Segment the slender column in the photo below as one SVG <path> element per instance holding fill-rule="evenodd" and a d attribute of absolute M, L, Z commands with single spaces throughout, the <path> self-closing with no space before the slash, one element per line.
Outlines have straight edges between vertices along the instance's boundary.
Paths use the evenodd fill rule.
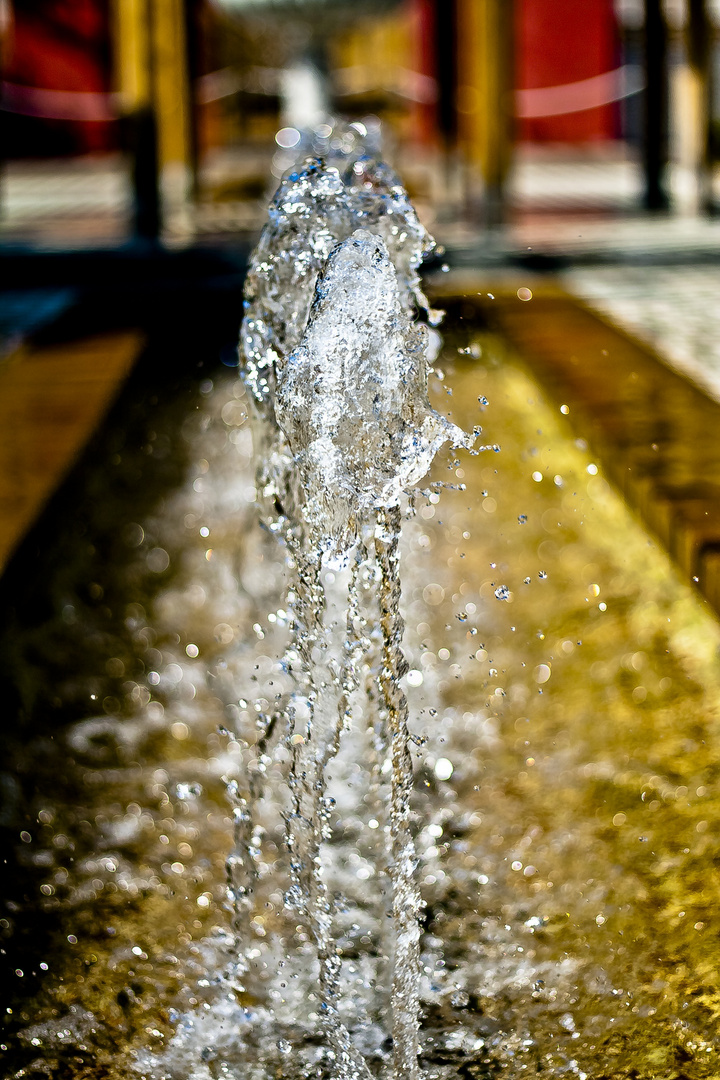
<path fill-rule="evenodd" d="M 717 211 L 713 204 L 712 181 L 712 75 L 711 52 L 713 28 L 708 15 L 706 0 L 689 0 L 688 9 L 687 40 L 688 62 L 696 90 L 694 102 L 696 112 L 697 152 L 696 168 L 698 189 L 698 207 L 703 211 L 711 214 Z"/>
<path fill-rule="evenodd" d="M 179 213 L 188 202 L 192 188 L 191 99 L 189 80 L 186 13 L 184 0 L 151 0 L 153 15 L 153 68 L 155 97 L 158 125 L 158 146 L 163 203 L 169 213 Z"/>
<path fill-rule="evenodd" d="M 408 669 L 401 646 L 404 623 L 399 611 L 400 591 L 399 563 L 400 511 L 396 508 L 378 514 L 379 535 L 376 540 L 376 555 L 381 573 L 379 592 L 380 620 L 383 638 L 381 666 L 379 682 L 392 764 L 391 796 L 389 817 L 393 891 L 392 910 L 394 929 L 394 953 L 392 987 L 394 1080 L 420 1080 L 418 1052 L 420 951 L 420 920 L 423 906 L 417 882 L 417 859 L 410 823 L 410 802 L 413 780 L 412 762 L 409 749 L 408 702 L 399 681 Z"/>
<path fill-rule="evenodd" d="M 434 34 L 435 68 L 438 88 L 437 105 L 437 119 L 439 131 L 445 152 L 448 153 L 456 147 L 458 133 L 457 94 L 457 14 L 455 0 L 434 0 Z"/>
<path fill-rule="evenodd" d="M 645 186 L 644 201 L 645 208 L 652 211 L 666 210 L 669 206 L 669 199 L 666 188 L 666 171 L 668 156 L 668 89 L 667 66 L 667 29 L 663 14 L 661 0 L 644 0 L 645 10 L 644 39 L 644 59 L 646 83 L 644 98 L 643 161 Z"/>
<path fill-rule="evenodd" d="M 157 240 L 161 226 L 156 115 L 152 90 L 152 56 L 149 0 L 114 0 L 112 13 L 115 77 L 124 144 L 131 157 L 133 196 L 133 231 L 135 236 L 148 240 Z"/>
<path fill-rule="evenodd" d="M 189 77 L 186 0 L 114 0 L 113 11 L 116 81 L 127 145 L 133 161 L 134 229 L 136 235 L 149 239 L 158 238 L 163 217 L 181 211 L 189 199 L 192 188 L 193 159 L 191 129 L 191 94 Z"/>
<path fill-rule="evenodd" d="M 490 226 L 501 224 L 506 216 L 506 183 L 511 163 L 514 129 L 513 67 L 514 25 L 512 0 L 457 0 L 458 92 L 459 136 L 468 170 L 469 191 L 472 201 L 474 173 L 479 172 L 483 182 L 483 203 L 485 223 Z"/>

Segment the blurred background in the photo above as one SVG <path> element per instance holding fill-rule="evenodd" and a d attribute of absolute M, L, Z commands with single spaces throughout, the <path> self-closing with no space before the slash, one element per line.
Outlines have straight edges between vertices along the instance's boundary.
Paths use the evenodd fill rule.
<path fill-rule="evenodd" d="M 399 171 L 424 220 L 444 243 L 467 246 L 501 224 L 511 241 L 558 245 L 556 218 L 570 241 L 578 231 L 567 218 L 626 219 L 665 210 L 686 219 L 715 213 L 715 175 L 720 149 L 720 3 L 710 0 L 361 0 L 0 0 L 1 230 L 5 241 L 72 247 L 123 242 L 137 235 L 177 243 L 257 231 L 272 186 L 293 161 L 293 130 L 338 116 L 382 126 L 383 154 Z"/>

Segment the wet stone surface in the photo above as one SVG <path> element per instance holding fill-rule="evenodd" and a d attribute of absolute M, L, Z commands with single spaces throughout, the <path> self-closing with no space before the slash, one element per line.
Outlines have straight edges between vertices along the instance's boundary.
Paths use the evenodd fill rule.
<path fill-rule="evenodd" d="M 469 431 L 479 422 L 500 453 L 441 455 L 433 478 L 457 487 L 417 499 L 416 515 L 403 521 L 401 560 L 415 787 L 412 806 L 423 900 L 421 1072 L 428 1079 L 530 1076 L 712 1078 L 720 1072 L 717 968 L 719 787 L 717 625 L 620 502 L 575 434 L 499 342 L 462 323 L 447 330 L 445 350 L 430 383 L 432 406 Z M 224 871 L 233 829 L 225 785 L 256 759 L 254 701 L 271 701 L 284 685 L 283 569 L 275 541 L 256 525 L 252 448 L 242 386 L 231 372 L 136 407 L 124 447 L 110 449 L 69 511 L 57 566 L 1 641 L 11 718 L 3 736 L 3 828 L 11 865 L 3 918 L 4 1075 L 34 1078 L 332 1078 L 335 1069 L 317 1032 L 316 972 L 306 932 L 284 902 L 289 867 L 277 807 L 265 807 L 259 847 L 263 873 L 249 922 L 257 950 L 253 990 L 224 978 L 233 953 Z M 335 917 L 345 967 L 342 1014 L 374 1075 L 382 1076 L 389 1059 L 381 929 L 373 923 L 375 822 L 370 802 L 353 812 L 354 792 L 365 793 L 371 738 L 361 731 L 331 778 L 335 883 L 344 896 Z M 271 780 L 285 764 L 265 761 Z"/>

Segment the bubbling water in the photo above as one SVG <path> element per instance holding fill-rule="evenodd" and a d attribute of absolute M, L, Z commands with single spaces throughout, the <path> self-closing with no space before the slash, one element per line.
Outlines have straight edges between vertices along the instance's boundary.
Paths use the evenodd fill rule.
<path fill-rule="evenodd" d="M 404 506 L 411 489 L 426 473 L 442 444 L 471 447 L 474 440 L 430 407 L 427 395 L 429 331 L 414 320 L 417 308 L 438 322 L 420 288 L 418 266 L 433 245 L 395 175 L 381 162 L 356 159 L 342 178 L 337 169 L 313 161 L 283 182 L 271 206 L 268 223 L 251 262 L 241 340 L 244 378 L 255 408 L 255 429 L 259 453 L 258 488 L 263 522 L 284 546 L 291 579 L 286 598 L 290 633 L 283 664 L 293 683 L 264 722 L 254 784 L 243 797 L 235 786 L 236 842 L 228 867 L 238 941 L 237 977 L 252 981 L 252 942 L 245 930 L 256 884 L 258 846 L 255 807 L 265 794 L 263 761 L 277 746 L 288 762 L 285 840 L 290 856 L 290 882 L 285 901 L 304 921 L 317 954 L 321 1028 L 330 1046 L 337 1080 L 369 1080 L 371 1074 L 342 1017 L 343 956 L 337 942 L 341 902 L 331 883 L 339 877 L 329 840 L 339 823 L 329 785 L 332 767 L 342 750 L 359 753 L 354 728 L 372 732 L 372 752 L 360 761 L 366 783 L 356 814 L 372 806 L 372 826 L 382 840 L 371 855 L 387 886 L 360 898 L 360 908 L 375 907 L 374 933 L 379 961 L 390 964 L 393 1070 L 396 1080 L 418 1078 L 420 898 L 409 804 L 413 781 L 407 699 L 400 683 L 408 668 L 403 654 L 398 543 Z M 392 934 L 382 930 L 384 907 L 390 908 Z M 346 581 L 344 598 L 337 578 Z"/>

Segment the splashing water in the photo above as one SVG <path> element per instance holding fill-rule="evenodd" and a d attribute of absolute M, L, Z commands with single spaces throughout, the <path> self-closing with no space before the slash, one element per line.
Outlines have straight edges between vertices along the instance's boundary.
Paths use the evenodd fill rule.
<path fill-rule="evenodd" d="M 316 283 L 334 248 L 359 228 L 368 229 L 383 239 L 396 274 L 396 293 L 402 310 L 409 316 L 416 306 L 427 311 L 431 323 L 439 321 L 440 313 L 431 311 L 420 287 L 418 268 L 435 243 L 420 223 L 398 179 L 384 163 L 368 158 L 358 158 L 349 165 L 343 179 L 337 169 L 313 161 L 281 183 L 269 209 L 269 218 L 251 261 L 246 287 L 246 308 L 241 333 L 244 375 L 258 417 L 255 427 L 256 453 L 261 464 L 258 474 L 258 490 L 263 519 L 276 530 L 283 528 L 279 517 L 295 518 L 296 479 L 291 450 L 274 414 L 277 369 L 301 343 L 307 325 Z"/>
<path fill-rule="evenodd" d="M 336 542 L 345 548 L 356 531 L 356 525 L 373 510 L 398 506 L 403 492 L 425 475 L 438 448 L 448 440 L 456 446 L 466 444 L 466 435 L 430 408 L 427 399 L 426 330 L 413 325 L 401 303 L 397 277 L 383 240 L 360 228 L 332 252 L 318 278 L 306 330 L 298 347 L 287 357 L 276 362 L 275 416 L 292 454 L 293 478 L 300 481 L 301 514 L 315 542 L 324 547 Z"/>
<path fill-rule="evenodd" d="M 342 179 L 338 170 L 313 161 L 281 184 L 251 265 L 242 333 L 243 372 L 254 406 L 259 455 L 258 488 L 263 523 L 284 543 L 292 577 L 286 603 L 290 616 L 290 636 L 284 664 L 294 683 L 265 722 L 253 782 L 245 799 L 235 790 L 236 843 L 228 868 L 243 979 L 252 975 L 252 944 L 245 932 L 257 868 L 258 830 L 253 817 L 272 740 L 288 757 L 286 830 L 291 882 L 285 901 L 304 919 L 319 962 L 320 1022 L 333 1053 L 337 1080 L 364 1080 L 371 1075 L 342 1018 L 342 956 L 337 944 L 338 901 L 331 884 L 337 873 L 328 844 L 334 828 L 335 800 L 328 792 L 331 767 L 353 725 L 371 728 L 373 751 L 363 767 L 374 826 L 387 843 L 376 846 L 374 859 L 389 881 L 392 939 L 376 943 L 380 956 L 391 960 L 393 1070 L 396 1080 L 418 1078 L 419 947 L 422 904 L 415 876 L 416 856 L 410 821 L 412 779 L 407 702 L 400 680 L 408 669 L 403 655 L 398 544 L 404 498 L 429 468 L 442 443 L 470 447 L 474 440 L 431 408 L 427 396 L 429 330 L 413 319 L 416 307 L 438 322 L 421 290 L 417 269 L 434 242 L 420 224 L 399 180 L 379 161 L 356 159 Z M 337 574 L 348 579 L 344 601 L 339 589 L 327 588 Z"/>

